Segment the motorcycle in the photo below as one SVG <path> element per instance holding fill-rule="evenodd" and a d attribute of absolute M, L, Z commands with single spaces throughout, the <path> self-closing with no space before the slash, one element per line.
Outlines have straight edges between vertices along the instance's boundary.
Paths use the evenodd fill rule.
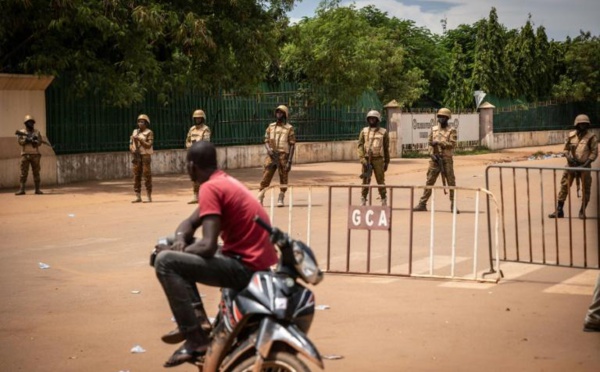
<path fill-rule="evenodd" d="M 193 362 L 198 367 L 200 372 L 228 371 L 232 372 L 271 371 L 305 372 L 310 370 L 298 356 L 299 354 L 323 369 L 323 361 L 317 349 L 307 336 L 314 315 L 315 301 L 313 293 L 298 281 L 316 285 L 322 281 L 323 274 L 310 247 L 276 228 L 270 226 L 257 216 L 253 220 L 270 233 L 271 240 L 280 250 L 279 261 L 275 270 L 255 272 L 246 288 L 240 291 L 223 287 L 217 315 L 212 325 L 211 342 L 206 354 Z"/>

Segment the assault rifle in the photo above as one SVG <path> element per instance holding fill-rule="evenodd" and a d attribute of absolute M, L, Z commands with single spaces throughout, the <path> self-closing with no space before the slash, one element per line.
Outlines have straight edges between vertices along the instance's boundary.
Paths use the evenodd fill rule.
<path fill-rule="evenodd" d="M 132 163 L 136 163 L 141 164 L 141 160 L 140 145 L 139 140 L 133 137 L 132 142 L 135 148 L 133 155 Z M 138 128 L 137 131 L 136 136 L 139 135 L 140 131 Z"/>
<path fill-rule="evenodd" d="M 37 137 L 35 134 L 31 134 L 25 133 L 19 130 L 16 130 L 15 134 L 19 137 L 26 137 L 26 142 L 28 142 L 34 144 L 44 144 L 51 147 L 53 146 L 48 142 L 42 139 Z"/>
<path fill-rule="evenodd" d="M 269 155 L 271 159 L 271 164 L 268 165 L 269 169 L 276 170 L 278 166 L 279 162 L 279 152 L 277 151 L 272 151 L 271 155 Z"/>
<path fill-rule="evenodd" d="M 574 177 L 576 182 L 577 192 L 577 197 L 580 198 L 581 196 L 581 172 L 573 171 L 569 171 L 569 175 L 571 179 Z M 567 158 L 568 166 L 576 168 L 576 167 L 580 167 L 584 164 L 580 164 L 570 153 L 568 153 L 564 156 Z M 568 184 L 571 185 L 571 183 Z"/>
<path fill-rule="evenodd" d="M 431 155 L 431 159 L 436 163 L 437 163 L 440 169 L 441 176 L 442 180 L 442 183 L 444 187 L 447 185 L 447 178 L 442 156 L 439 153 L 438 147 L 434 145 L 434 154 Z M 447 190 L 444 188 L 443 190 L 444 194 L 447 194 Z"/>
<path fill-rule="evenodd" d="M 369 150 L 367 160 L 367 164 L 363 166 L 363 172 L 360 176 L 360 178 L 364 180 L 363 184 L 370 184 L 372 176 L 373 171 L 372 158 L 372 150 Z"/>

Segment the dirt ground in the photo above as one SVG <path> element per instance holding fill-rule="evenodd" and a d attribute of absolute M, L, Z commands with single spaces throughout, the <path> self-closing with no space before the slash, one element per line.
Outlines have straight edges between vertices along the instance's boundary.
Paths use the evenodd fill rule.
<path fill-rule="evenodd" d="M 191 183 L 185 175 L 155 176 L 154 203 L 130 204 L 133 194 L 130 179 L 88 182 L 44 188 L 46 195 L 13 196 L 14 190 L 1 190 L 0 195 L 0 293 L 3 300 L 0 304 L 0 371 L 159 371 L 175 347 L 161 343 L 160 336 L 174 327 L 164 295 L 148 263 L 148 256 L 157 238 L 171 232 L 194 208 L 187 203 L 191 196 Z M 327 274 L 323 283 L 314 289 L 318 305 L 328 305 L 330 309 L 317 311 L 309 336 L 323 355 L 340 355 L 341 359 L 325 361 L 326 371 L 566 371 L 598 371 L 600 367 L 600 333 L 582 333 L 582 324 L 598 271 L 507 263 L 502 267 L 506 278 L 497 284 L 469 283 L 413 278 L 355 276 Z M 456 183 L 479 187 L 484 185 L 483 175 L 486 165 L 499 162 L 524 161 L 536 151 L 559 152 L 562 146 L 505 150 L 497 153 L 455 157 Z M 358 183 L 358 165 L 353 162 L 296 165 L 290 176 L 291 182 L 298 184 Z M 427 159 L 394 159 L 386 176 L 387 184 L 424 184 Z M 256 168 L 229 171 L 255 191 L 258 187 L 261 170 Z M 219 294 L 218 289 L 200 287 L 208 313 L 215 313 Z M 531 163 L 563 166 L 564 159 L 549 159 Z M 129 352 L 136 344 L 146 350 L 142 353 Z M 190 365 L 177 367 L 176 371 L 194 371 Z M 40 262 L 50 266 L 41 270 Z M 347 234 L 344 229 L 333 234 Z"/>

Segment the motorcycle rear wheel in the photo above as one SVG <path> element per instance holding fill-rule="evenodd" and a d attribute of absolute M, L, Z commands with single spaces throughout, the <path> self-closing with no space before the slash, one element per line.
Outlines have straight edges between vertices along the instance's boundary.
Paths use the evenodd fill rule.
<path fill-rule="evenodd" d="M 270 354 L 268 358 L 264 362 L 261 371 L 268 372 L 310 372 L 310 370 L 303 361 L 296 356 L 286 351 L 278 351 Z M 252 355 L 252 357 L 244 360 L 233 368 L 230 372 L 252 372 L 256 357 Z"/>

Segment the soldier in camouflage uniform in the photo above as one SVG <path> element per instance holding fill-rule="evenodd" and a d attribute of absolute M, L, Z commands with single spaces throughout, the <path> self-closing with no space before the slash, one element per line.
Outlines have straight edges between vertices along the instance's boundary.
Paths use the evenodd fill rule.
<path fill-rule="evenodd" d="M 147 193 L 147 201 L 152 203 L 152 184 L 151 161 L 151 157 L 153 153 L 153 149 L 154 133 L 147 127 L 151 124 L 148 115 L 142 114 L 137 117 L 138 128 L 134 130 L 130 138 L 130 150 L 133 155 L 134 190 L 136 194 L 136 198 L 131 203 L 137 203 L 142 202 L 141 195 L 141 180 L 143 176 Z"/>
<path fill-rule="evenodd" d="M 577 167 L 590 168 L 593 161 L 595 161 L 598 155 L 598 141 L 595 135 L 588 130 L 591 121 L 587 115 L 578 115 L 574 121 L 575 130 L 570 132 L 565 142 L 564 153 L 570 167 Z M 561 184 L 556 211 L 548 216 L 550 218 L 563 218 L 564 214 L 563 207 L 574 179 L 580 177 L 583 183 L 584 194 L 581 207 L 579 213 L 579 218 L 585 218 L 585 210 L 590 199 L 591 195 L 591 187 L 592 179 L 591 172 L 586 172 L 564 171 L 561 180 Z"/>
<path fill-rule="evenodd" d="M 428 138 L 429 152 L 430 156 L 441 156 L 448 186 L 455 186 L 456 184 L 453 166 L 453 158 L 454 152 L 457 142 L 457 132 L 455 128 L 448 125 L 451 117 L 451 111 L 446 108 L 441 108 L 437 114 L 437 120 L 439 124 L 432 127 Z M 426 185 L 433 186 L 441 172 L 441 168 L 437 162 L 432 159 L 429 162 Z M 425 189 L 418 205 L 413 208 L 414 211 L 427 211 L 426 204 L 432 193 L 432 189 Z M 451 203 L 450 210 L 454 210 L 454 190 L 450 190 L 450 199 Z M 457 208 L 457 213 L 460 213 Z"/>
<path fill-rule="evenodd" d="M 363 128 L 359 135 L 357 152 L 362 166 L 363 175 L 361 177 L 363 180 L 362 184 L 369 184 L 371 180 L 366 174 L 368 167 L 371 166 L 378 185 L 385 185 L 385 172 L 387 171 L 390 160 L 389 149 L 389 135 L 386 129 L 379 126 L 382 117 L 378 111 L 373 110 L 368 112 L 366 119 L 369 126 Z M 382 206 L 386 206 L 387 202 L 386 191 L 385 187 L 378 188 Z M 364 187 L 361 192 L 361 205 L 365 206 L 367 202 L 367 197 L 369 192 L 369 188 Z"/>
<path fill-rule="evenodd" d="M 206 120 L 206 116 L 204 111 L 200 109 L 194 111 L 192 118 L 193 118 L 194 124 L 189 130 L 186 139 L 185 144 L 187 150 L 192 146 L 192 144 L 198 141 L 206 141 L 210 142 L 211 134 L 210 128 L 205 124 Z M 198 202 L 199 183 L 193 181 L 193 192 L 194 198 L 187 204 L 197 204 Z"/>
<path fill-rule="evenodd" d="M 14 195 L 25 195 L 25 187 L 28 176 L 29 167 L 31 166 L 35 188 L 35 194 L 44 194 L 40 189 L 41 180 L 40 175 L 41 166 L 40 165 L 41 155 L 39 149 L 43 140 L 42 134 L 38 130 L 34 129 L 35 119 L 30 115 L 26 115 L 24 119 L 25 129 L 17 131 L 18 138 L 18 142 L 21 147 L 20 174 L 20 190 Z"/>
<path fill-rule="evenodd" d="M 271 123 L 266 130 L 264 140 L 268 156 L 266 157 L 264 165 L 263 177 L 260 184 L 259 201 L 262 205 L 264 197 L 263 190 L 269 186 L 276 170 L 278 171 L 280 180 L 280 185 L 288 185 L 288 175 L 291 169 L 296 140 L 294 128 L 291 124 L 287 123 L 289 112 L 288 108 L 284 105 L 280 105 L 275 109 L 276 118 L 276 122 Z M 288 187 L 280 187 L 280 191 L 277 205 L 281 208 L 284 204 L 284 197 Z"/>

